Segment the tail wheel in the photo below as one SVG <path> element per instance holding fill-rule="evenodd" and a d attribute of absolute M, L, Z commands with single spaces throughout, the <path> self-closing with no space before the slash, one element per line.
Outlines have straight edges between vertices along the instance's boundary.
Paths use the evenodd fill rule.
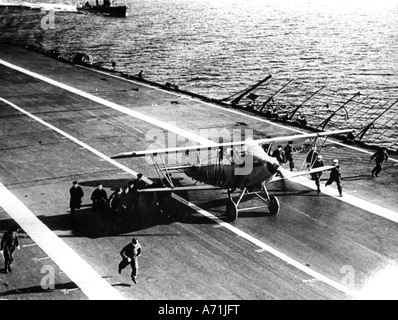
<path fill-rule="evenodd" d="M 279 213 L 280 207 L 279 200 L 274 196 L 270 196 L 270 202 L 268 206 L 269 211 L 271 215 L 275 215 Z"/>
<path fill-rule="evenodd" d="M 229 222 L 232 222 L 236 220 L 238 216 L 238 208 L 236 204 L 232 201 L 230 201 L 227 203 L 226 210 L 226 215 Z"/>

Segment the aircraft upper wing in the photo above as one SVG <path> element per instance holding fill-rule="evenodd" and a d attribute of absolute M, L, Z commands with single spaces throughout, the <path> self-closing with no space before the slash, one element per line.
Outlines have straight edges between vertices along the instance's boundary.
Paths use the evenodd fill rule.
<path fill-rule="evenodd" d="M 293 135 L 262 139 L 241 141 L 235 141 L 223 143 L 216 143 L 207 145 L 189 146 L 170 148 L 150 150 L 127 152 L 121 153 L 111 157 L 113 159 L 126 158 L 148 156 L 155 156 L 163 154 L 172 154 L 180 152 L 187 151 L 213 150 L 217 148 L 227 147 L 248 145 L 255 144 L 268 144 L 276 142 L 282 142 L 301 139 L 316 138 L 316 137 L 336 135 L 342 134 L 346 134 L 355 131 L 352 129 L 345 129 L 339 130 L 322 132 L 314 133 Z"/>

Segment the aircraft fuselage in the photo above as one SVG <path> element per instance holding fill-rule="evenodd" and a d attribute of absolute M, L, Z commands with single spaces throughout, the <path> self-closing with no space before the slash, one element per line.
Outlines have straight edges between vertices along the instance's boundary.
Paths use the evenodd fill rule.
<path fill-rule="evenodd" d="M 205 161 L 201 160 L 199 164 L 194 164 L 192 167 L 184 169 L 185 174 L 195 180 L 201 182 L 208 184 L 230 188 L 253 187 L 260 187 L 262 182 L 266 182 L 272 179 L 277 172 L 280 165 L 276 159 L 266 154 L 261 147 L 256 148 L 254 145 L 252 148 L 248 148 L 240 157 L 237 153 L 231 155 L 230 151 L 224 152 L 221 158 L 213 157 Z"/>

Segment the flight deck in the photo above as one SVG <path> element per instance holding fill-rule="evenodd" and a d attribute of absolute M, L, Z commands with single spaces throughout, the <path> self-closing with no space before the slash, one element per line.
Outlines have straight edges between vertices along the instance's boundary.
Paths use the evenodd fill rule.
<path fill-rule="evenodd" d="M 370 158 L 375 150 L 344 143 L 331 137 L 322 150 L 324 161 L 330 165 L 335 157 L 341 162 L 343 197 L 339 197 L 335 184 L 325 187 L 329 172 L 322 173 L 320 194 L 309 175 L 268 186 L 269 193 L 278 196 L 281 207 L 278 215 L 272 216 L 263 210 L 248 210 L 239 213 L 239 218 L 232 223 L 225 222 L 225 208 L 228 198 L 225 190 L 174 193 L 171 202 L 172 219 L 160 214 L 153 202 L 141 200 L 137 214 L 126 218 L 115 228 L 111 228 L 106 218 L 92 214 L 90 195 L 100 181 L 109 195 L 118 187 L 123 187 L 142 172 L 147 182 L 158 181 L 156 170 L 144 159 L 111 159 L 113 155 L 130 150 L 147 150 L 150 146 L 191 141 L 201 143 L 219 132 L 253 133 L 257 137 L 275 137 L 306 133 L 303 129 L 282 124 L 251 113 L 203 101 L 195 97 L 135 79 L 126 79 L 111 71 L 99 70 L 64 62 L 20 47 L 2 44 L 0 50 L 0 227 L 3 233 L 16 221 L 20 226 L 21 251 L 16 251 L 13 272 L 0 275 L 0 299 L 55 299 L 204 300 L 333 300 L 384 297 L 393 293 L 397 299 L 397 279 L 391 276 L 387 282 L 381 275 L 390 270 L 396 270 L 398 239 L 397 159 L 391 154 L 380 176 L 373 179 L 370 172 L 374 165 Z M 127 268 L 121 275 L 117 271 L 121 250 L 132 238 L 138 238 L 144 250 L 139 260 L 138 285 L 132 282 Z M 77 226 L 70 225 L 69 190 L 74 180 L 78 180 L 84 191 L 82 208 L 77 212 Z M 298 151 L 295 155 L 296 171 L 304 166 L 303 140 L 294 143 Z M 185 175 L 177 173 L 172 176 L 182 185 L 192 183 Z M 250 199 L 243 204 L 248 207 L 255 204 L 256 199 Z"/>

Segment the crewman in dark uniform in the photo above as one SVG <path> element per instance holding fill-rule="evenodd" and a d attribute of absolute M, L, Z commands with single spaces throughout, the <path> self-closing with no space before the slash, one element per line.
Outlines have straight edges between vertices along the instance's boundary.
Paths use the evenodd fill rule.
<path fill-rule="evenodd" d="M 287 145 L 285 146 L 284 150 L 285 154 L 285 158 L 289 163 L 290 172 L 291 170 L 292 172 L 295 166 L 293 157 L 293 153 L 297 151 L 295 147 L 293 145 L 293 141 L 289 141 Z"/>
<path fill-rule="evenodd" d="M 138 190 L 143 189 L 147 186 L 146 185 L 145 181 L 142 180 L 143 175 L 142 173 L 138 173 L 137 175 L 137 179 L 134 182 L 133 190 L 137 191 Z"/>
<path fill-rule="evenodd" d="M 109 198 L 110 216 L 111 223 L 112 227 L 115 231 L 116 225 L 120 220 L 123 213 L 124 213 L 125 207 L 122 202 L 122 199 L 123 189 L 119 187 L 113 192 Z"/>
<path fill-rule="evenodd" d="M 142 252 L 142 248 L 140 244 L 136 238 L 132 238 L 132 241 L 121 250 L 120 255 L 121 255 L 123 260 L 119 263 L 118 270 L 119 274 L 121 274 L 121 271 L 125 268 L 130 264 L 130 265 L 132 269 L 131 277 L 133 282 L 137 284 L 137 274 L 139 266 L 138 265 L 138 258 L 141 254 Z"/>
<path fill-rule="evenodd" d="M 325 187 L 326 187 L 334 182 L 336 182 L 339 193 L 341 197 L 343 196 L 342 193 L 342 189 L 341 174 L 340 169 L 339 162 L 336 158 L 334 161 L 333 159 L 334 168 L 331 170 L 329 179 L 328 180 L 325 185 Z"/>
<path fill-rule="evenodd" d="M 285 154 L 283 150 L 282 145 L 278 145 L 276 150 L 272 153 L 272 157 L 275 157 L 278 161 L 281 166 L 284 162 L 285 164 Z"/>
<path fill-rule="evenodd" d="M 372 170 L 371 172 L 373 178 L 376 174 L 376 177 L 379 177 L 379 175 L 382 169 L 382 165 L 384 161 L 388 162 L 389 160 L 389 156 L 386 147 L 383 147 L 371 156 L 371 160 L 375 159 L 376 165 Z"/>
<path fill-rule="evenodd" d="M 75 209 L 80 209 L 82 201 L 82 197 L 84 196 L 84 193 L 81 187 L 79 186 L 77 181 L 73 181 L 72 186 L 69 191 L 70 195 L 70 205 L 71 221 L 73 225 L 75 222 Z"/>
<path fill-rule="evenodd" d="M 306 119 L 305 115 L 303 115 L 300 113 L 297 118 L 297 123 L 302 127 L 306 127 L 308 122 Z"/>
<path fill-rule="evenodd" d="M 121 196 L 123 192 L 123 189 L 119 187 L 113 192 L 109 198 L 109 205 L 111 212 L 116 214 L 117 213 L 122 211 L 122 207 Z"/>
<path fill-rule="evenodd" d="M 4 267 L 4 273 L 12 272 L 11 265 L 13 261 L 13 254 L 16 247 L 19 251 L 20 249 L 19 240 L 17 235 L 18 227 L 14 226 L 4 233 L 4 234 L 1 241 L 0 252 L 3 257 L 5 262 Z"/>
<path fill-rule="evenodd" d="M 320 179 L 322 175 L 322 171 L 318 171 L 320 172 L 311 173 L 311 177 L 313 181 L 314 180 L 317 187 L 317 192 L 320 192 Z M 324 163 L 322 159 L 323 158 L 322 155 L 318 155 L 316 160 L 313 165 L 313 169 L 321 167 L 325 166 L 324 165 Z"/>
<path fill-rule="evenodd" d="M 93 214 L 94 213 L 98 211 L 103 214 L 106 211 L 107 207 L 107 202 L 108 200 L 106 191 L 103 188 L 102 183 L 98 183 L 96 188 L 93 192 L 91 196 L 91 200 L 93 201 L 92 210 Z"/>

